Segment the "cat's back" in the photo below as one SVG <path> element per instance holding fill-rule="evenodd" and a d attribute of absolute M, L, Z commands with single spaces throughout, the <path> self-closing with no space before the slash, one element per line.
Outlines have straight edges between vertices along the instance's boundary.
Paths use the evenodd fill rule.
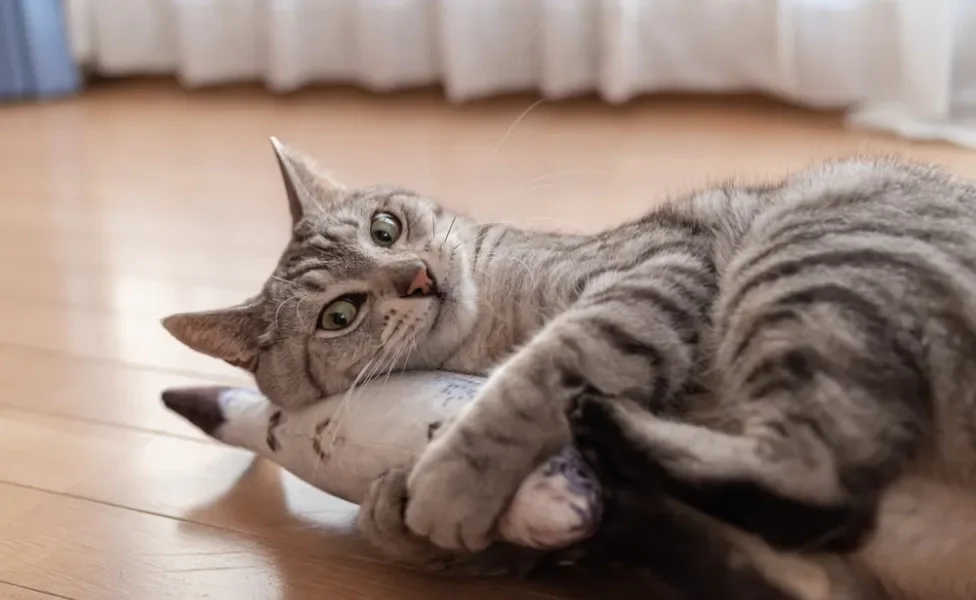
<path fill-rule="evenodd" d="M 976 182 L 956 176 L 938 167 L 881 159 L 835 161 L 795 174 L 765 194 L 753 226 L 753 233 L 763 235 L 767 227 L 804 226 L 828 234 L 832 227 L 861 227 L 872 233 L 869 223 L 874 223 L 877 231 L 904 235 L 909 227 L 919 238 L 937 245 L 949 232 L 968 233 L 970 238 L 976 233 L 966 226 L 976 222 Z M 931 231 L 927 238 L 921 231 Z"/>
<path fill-rule="evenodd" d="M 920 360 L 933 401 L 931 443 L 918 464 L 921 471 L 976 489 L 976 184 L 933 167 L 886 160 L 839 161 L 800 173 L 764 192 L 724 274 L 719 311 L 748 311 L 747 297 L 775 297 L 778 289 L 786 293 L 802 289 L 845 287 L 876 307 L 878 322 L 900 330 L 894 334 Z"/>

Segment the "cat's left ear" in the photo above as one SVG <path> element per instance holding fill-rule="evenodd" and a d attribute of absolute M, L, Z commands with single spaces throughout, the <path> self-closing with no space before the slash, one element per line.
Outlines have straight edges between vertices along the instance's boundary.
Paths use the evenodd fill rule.
<path fill-rule="evenodd" d="M 293 227 L 306 214 L 335 202 L 341 197 L 346 188 L 334 180 L 311 159 L 281 143 L 276 137 L 270 137 L 271 143 L 276 155 L 286 190 Z"/>
<path fill-rule="evenodd" d="M 189 313 L 174 314 L 162 320 L 162 325 L 175 338 L 193 350 L 227 362 L 234 366 L 251 371 L 255 370 L 259 346 L 258 339 L 262 332 L 258 311 L 259 304 L 252 302 L 224 309 Z"/>

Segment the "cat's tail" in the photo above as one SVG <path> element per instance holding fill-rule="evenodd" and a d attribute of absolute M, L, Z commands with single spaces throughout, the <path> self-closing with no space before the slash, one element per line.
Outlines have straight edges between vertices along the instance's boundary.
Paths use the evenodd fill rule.
<path fill-rule="evenodd" d="M 192 387 L 167 389 L 162 394 L 163 405 L 182 417 L 207 435 L 229 445 L 250 450 L 262 455 L 270 455 L 275 449 L 268 446 L 272 442 L 267 433 L 277 411 L 259 392 L 245 388 L 215 386 L 211 387 Z"/>

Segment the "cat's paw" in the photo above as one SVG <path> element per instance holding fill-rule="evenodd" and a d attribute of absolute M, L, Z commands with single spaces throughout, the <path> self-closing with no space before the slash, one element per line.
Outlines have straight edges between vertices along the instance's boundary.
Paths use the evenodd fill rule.
<path fill-rule="evenodd" d="M 407 499 L 407 486 L 408 472 L 404 469 L 396 468 L 379 477 L 371 483 L 361 504 L 357 519 L 357 527 L 366 538 L 385 555 L 392 560 L 422 565 L 434 569 L 446 568 L 451 562 L 450 555 L 421 538 L 412 533 L 406 524 L 404 518 Z"/>
<path fill-rule="evenodd" d="M 406 523 L 410 530 L 437 546 L 446 550 L 472 552 L 483 550 L 490 544 L 494 525 L 512 493 L 507 478 L 494 476 L 505 467 L 500 462 L 501 457 L 490 442 L 462 443 L 470 434 L 460 431 L 462 424 L 436 438 L 421 457 L 410 476 L 408 484 L 409 499 L 406 509 Z"/>

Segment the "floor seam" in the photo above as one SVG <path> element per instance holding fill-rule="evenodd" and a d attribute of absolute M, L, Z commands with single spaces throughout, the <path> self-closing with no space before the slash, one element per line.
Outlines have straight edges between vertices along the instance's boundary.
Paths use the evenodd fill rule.
<path fill-rule="evenodd" d="M 37 588 L 0 579 L 0 584 L 1 584 L 35 593 L 64 600 L 76 600 L 75 598 L 52 592 L 45 591 Z"/>

